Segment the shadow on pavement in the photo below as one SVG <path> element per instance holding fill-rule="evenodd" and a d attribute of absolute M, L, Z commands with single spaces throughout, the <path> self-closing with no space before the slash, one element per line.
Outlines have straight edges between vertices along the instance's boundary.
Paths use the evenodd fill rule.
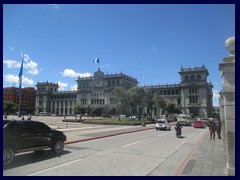
<path fill-rule="evenodd" d="M 71 153 L 72 152 L 64 150 L 61 154 L 56 154 L 54 153 L 50 150 L 42 150 L 40 151 L 32 152 L 21 154 L 17 154 L 14 159 L 12 163 L 10 165 L 4 166 L 3 165 L 3 170 L 5 170 L 15 168 L 21 166 L 38 162 L 53 158 L 61 158 L 61 156 Z"/>

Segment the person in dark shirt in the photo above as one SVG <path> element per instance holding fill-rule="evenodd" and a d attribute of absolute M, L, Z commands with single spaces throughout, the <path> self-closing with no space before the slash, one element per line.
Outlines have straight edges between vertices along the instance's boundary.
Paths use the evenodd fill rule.
<path fill-rule="evenodd" d="M 182 132 L 181 128 L 182 130 L 182 124 L 181 126 L 180 122 L 177 122 L 175 128 L 177 137 L 181 137 Z"/>
<path fill-rule="evenodd" d="M 221 130 L 222 124 L 219 118 L 217 122 L 216 120 L 216 130 L 218 137 L 218 139 L 222 139 L 221 136 Z"/>
<path fill-rule="evenodd" d="M 213 140 L 211 139 L 215 139 L 215 135 L 216 125 L 214 119 L 210 118 L 208 123 L 210 135 L 210 139 Z"/>

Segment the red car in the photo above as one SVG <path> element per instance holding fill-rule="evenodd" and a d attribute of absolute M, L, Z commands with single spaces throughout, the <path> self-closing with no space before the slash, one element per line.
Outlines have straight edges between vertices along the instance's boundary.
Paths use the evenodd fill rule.
<path fill-rule="evenodd" d="M 203 122 L 201 121 L 196 121 L 195 123 L 194 121 L 193 127 L 196 128 L 205 128 L 205 126 Z"/>

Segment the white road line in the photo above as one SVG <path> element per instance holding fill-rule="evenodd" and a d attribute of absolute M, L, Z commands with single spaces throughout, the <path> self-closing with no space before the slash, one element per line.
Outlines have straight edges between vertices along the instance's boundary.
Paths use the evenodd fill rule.
<path fill-rule="evenodd" d="M 27 176 L 31 176 L 35 175 L 48 171 L 58 168 L 64 166 L 77 162 L 82 160 L 83 159 L 79 159 L 69 162 L 56 166 L 46 169 L 33 173 L 27 175 Z"/>
<path fill-rule="evenodd" d="M 158 136 L 162 136 L 168 134 L 166 133 L 162 134 L 158 135 Z"/>
<path fill-rule="evenodd" d="M 142 141 L 137 141 L 132 143 L 130 143 L 122 146 L 125 147 L 129 146 L 135 144 L 136 144 Z"/>

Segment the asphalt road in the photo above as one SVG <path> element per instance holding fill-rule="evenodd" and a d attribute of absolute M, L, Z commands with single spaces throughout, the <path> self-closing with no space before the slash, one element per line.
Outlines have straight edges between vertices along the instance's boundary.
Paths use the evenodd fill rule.
<path fill-rule="evenodd" d="M 206 135 L 207 129 L 195 129 L 191 127 L 183 127 L 183 139 L 176 138 L 174 130 L 168 131 L 159 131 L 146 127 L 147 130 L 124 134 L 86 141 L 77 142 L 75 138 L 81 139 L 102 135 L 103 130 L 109 130 L 109 134 L 117 131 L 111 130 L 112 126 L 103 126 L 99 125 L 95 128 L 88 125 L 84 125 L 72 130 L 61 128 L 67 133 L 71 133 L 66 136 L 71 137 L 75 136 L 71 139 L 73 143 L 66 144 L 64 152 L 59 156 L 52 154 L 50 150 L 46 150 L 35 153 L 25 153 L 17 155 L 13 164 L 3 169 L 3 175 L 6 176 L 86 176 L 120 176 L 124 175 L 129 176 L 172 176 L 177 175 L 181 172 L 188 161 L 192 153 L 194 153 L 205 135 Z M 85 128 L 85 130 L 78 131 L 78 128 Z M 129 128 L 122 125 L 122 129 Z M 116 126 L 115 126 L 115 128 L 121 128 Z"/>

